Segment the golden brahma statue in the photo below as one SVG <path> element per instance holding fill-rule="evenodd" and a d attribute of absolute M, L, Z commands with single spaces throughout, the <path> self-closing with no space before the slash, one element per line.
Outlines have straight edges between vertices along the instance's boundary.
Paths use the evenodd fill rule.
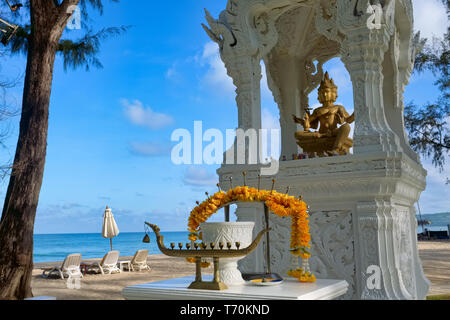
<path fill-rule="evenodd" d="M 294 115 L 293 116 L 295 122 L 302 125 L 305 130 L 296 132 L 295 136 L 297 140 L 298 145 L 308 154 L 310 158 L 340 155 L 346 155 L 353 146 L 353 141 L 349 136 L 351 129 L 350 124 L 354 122 L 354 113 L 350 116 L 342 105 L 334 105 L 338 96 L 337 91 L 337 87 L 327 72 L 318 90 L 318 99 L 322 106 L 316 109 L 310 115 L 310 109 L 306 109 L 304 118 L 301 119 Z M 319 131 L 311 132 L 311 129 L 317 130 L 320 125 Z"/>

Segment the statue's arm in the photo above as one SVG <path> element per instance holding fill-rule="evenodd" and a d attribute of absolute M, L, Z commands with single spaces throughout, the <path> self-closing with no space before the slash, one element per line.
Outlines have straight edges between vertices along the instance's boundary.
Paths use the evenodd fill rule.
<path fill-rule="evenodd" d="M 309 120 L 310 122 L 310 127 L 315 130 L 318 129 L 319 123 L 319 118 L 316 111 L 314 111 L 312 115 L 311 115 Z"/>
<path fill-rule="evenodd" d="M 299 118 L 295 115 L 293 114 L 292 116 L 295 123 L 303 125 L 303 121 L 305 120 Z"/>
<path fill-rule="evenodd" d="M 342 120 L 341 119 L 340 124 L 346 123 L 350 124 L 354 122 L 354 113 L 350 116 L 346 110 L 345 107 L 341 106 L 339 106 L 339 114 Z"/>
<path fill-rule="evenodd" d="M 352 124 L 354 122 L 355 118 L 354 117 L 354 113 L 349 117 L 347 119 L 347 123 Z"/>
<path fill-rule="evenodd" d="M 303 119 L 296 117 L 298 116 L 292 115 L 295 122 L 295 123 L 299 124 L 303 127 L 305 131 L 309 131 L 310 127 L 309 115 L 307 112 L 304 119 Z"/>

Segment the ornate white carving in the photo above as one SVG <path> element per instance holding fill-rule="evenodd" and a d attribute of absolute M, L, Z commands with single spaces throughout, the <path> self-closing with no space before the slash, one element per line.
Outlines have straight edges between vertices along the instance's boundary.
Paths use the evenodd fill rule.
<path fill-rule="evenodd" d="M 327 37 L 327 39 L 335 41 L 340 36 L 338 31 L 337 24 L 337 7 L 336 0 L 327 1 L 327 0 L 317 1 L 316 14 L 315 21 L 317 30 L 322 34 Z"/>
<path fill-rule="evenodd" d="M 414 280 L 415 276 L 413 257 L 413 249 L 410 230 L 417 228 L 411 225 L 411 214 L 408 207 L 397 211 L 394 223 L 394 249 L 397 257 L 396 266 L 398 268 L 403 284 L 408 292 L 413 298 L 417 298 L 416 289 L 416 285 Z"/>
<path fill-rule="evenodd" d="M 346 294 L 343 298 L 348 299 L 353 297 L 355 293 L 355 284 L 356 286 L 355 273 L 356 269 L 354 258 L 355 257 L 352 218 L 351 211 L 326 211 L 312 212 L 310 221 L 312 240 L 312 247 L 311 270 L 318 278 L 339 279 L 345 279 L 349 284 L 349 288 Z"/>

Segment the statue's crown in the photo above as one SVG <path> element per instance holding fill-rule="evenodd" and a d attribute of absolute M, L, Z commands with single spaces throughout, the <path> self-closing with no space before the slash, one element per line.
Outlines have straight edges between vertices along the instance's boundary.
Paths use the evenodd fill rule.
<path fill-rule="evenodd" d="M 337 87 L 334 82 L 333 79 L 330 79 L 328 72 L 326 72 L 324 78 L 321 82 L 321 84 L 319 88 L 319 90 L 326 89 L 337 89 Z"/>

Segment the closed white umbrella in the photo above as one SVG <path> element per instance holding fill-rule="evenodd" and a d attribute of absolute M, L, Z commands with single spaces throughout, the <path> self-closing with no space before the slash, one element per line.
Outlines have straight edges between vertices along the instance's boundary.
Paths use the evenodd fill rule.
<path fill-rule="evenodd" d="M 117 225 L 114 219 L 111 209 L 107 206 L 103 216 L 103 223 L 102 234 L 103 238 L 110 239 L 111 248 L 111 252 L 113 250 L 112 243 L 112 238 L 117 237 L 115 236 L 119 235 L 119 230 Z"/>

